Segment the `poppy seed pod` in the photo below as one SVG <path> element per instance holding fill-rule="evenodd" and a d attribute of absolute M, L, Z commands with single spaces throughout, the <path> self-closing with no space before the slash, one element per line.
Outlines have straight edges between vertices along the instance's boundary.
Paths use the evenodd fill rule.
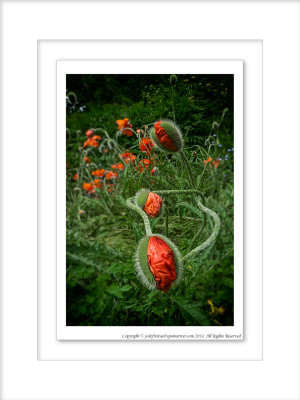
<path fill-rule="evenodd" d="M 173 121 L 169 120 L 160 120 L 155 123 L 153 128 L 151 129 L 150 134 L 152 138 L 155 143 L 160 149 L 171 153 L 180 151 L 183 147 L 184 143 L 182 133 L 178 125 L 176 125 Z"/>
<path fill-rule="evenodd" d="M 136 204 L 146 212 L 146 214 L 152 218 L 156 218 L 157 217 L 162 213 L 163 203 L 161 197 L 157 194 L 146 189 L 142 189 L 137 193 L 136 198 Z"/>
<path fill-rule="evenodd" d="M 168 292 L 171 286 L 177 286 L 183 275 L 183 270 L 181 256 L 179 251 L 175 245 L 167 238 L 162 235 L 157 234 L 143 238 L 139 243 L 136 255 L 136 261 L 135 265 L 137 274 L 142 284 L 150 290 L 154 290 L 156 289 Z"/>

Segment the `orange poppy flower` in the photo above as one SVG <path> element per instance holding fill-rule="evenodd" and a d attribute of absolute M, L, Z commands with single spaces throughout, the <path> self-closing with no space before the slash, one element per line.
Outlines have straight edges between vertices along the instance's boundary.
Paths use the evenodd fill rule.
<path fill-rule="evenodd" d="M 77 172 L 73 177 L 72 179 L 75 181 L 79 179 L 79 175 Z"/>
<path fill-rule="evenodd" d="M 94 147 L 98 147 L 99 145 L 98 139 L 99 140 L 101 140 L 101 137 L 96 135 L 94 136 L 93 137 L 88 139 L 84 142 L 83 147 L 86 148 L 88 146 Z"/>
<path fill-rule="evenodd" d="M 129 123 L 129 119 L 127 118 L 122 119 L 124 120 L 116 120 L 117 126 L 118 124 L 118 128 L 122 133 L 123 134 L 129 136 L 133 136 L 133 132 L 129 129 L 125 129 L 128 128 L 132 128 L 132 124 Z"/>
<path fill-rule="evenodd" d="M 148 138 L 142 138 L 142 140 L 139 144 L 139 148 L 142 152 L 146 152 L 147 155 L 151 155 L 150 154 L 152 150 L 153 145 L 154 147 L 154 143 L 152 139 Z"/>
<path fill-rule="evenodd" d="M 101 188 L 102 184 L 103 183 L 99 180 L 101 179 L 96 179 L 92 182 L 94 182 L 96 188 Z"/>
<path fill-rule="evenodd" d="M 212 164 L 216 169 L 218 167 L 221 162 L 218 158 L 216 161 L 215 159 L 212 163 Z"/>
<path fill-rule="evenodd" d="M 104 169 L 98 169 L 94 171 L 93 170 L 91 174 L 94 176 L 101 177 L 103 177 L 105 174 L 106 170 Z"/>
<path fill-rule="evenodd" d="M 157 288 L 165 292 L 169 290 L 172 282 L 176 280 L 177 275 L 176 272 L 175 259 L 173 251 L 166 242 L 162 239 L 153 235 L 149 240 L 147 250 L 147 254 L 148 262 L 151 273 L 152 273 L 157 285 Z"/>
<path fill-rule="evenodd" d="M 90 158 L 86 156 L 85 158 L 84 156 L 84 161 L 88 163 L 92 162 L 91 161 Z"/>
<path fill-rule="evenodd" d="M 149 159 L 142 159 L 139 163 L 136 168 L 136 170 L 140 170 L 140 172 L 144 172 L 142 171 L 146 168 L 147 170 L 153 160 L 153 158 Z"/>
<path fill-rule="evenodd" d="M 123 170 L 124 169 L 124 165 L 122 163 L 118 163 L 116 164 L 111 166 L 112 169 L 116 169 Z"/>
<path fill-rule="evenodd" d="M 90 192 L 94 189 L 94 185 L 90 183 L 83 183 L 82 187 L 85 191 Z"/>
<path fill-rule="evenodd" d="M 213 166 L 216 168 L 218 167 L 221 162 L 219 159 L 215 160 L 213 160 L 210 156 L 208 159 L 203 161 L 204 166 L 205 165 L 209 164 L 210 167 Z"/>
<path fill-rule="evenodd" d="M 114 179 L 117 178 L 118 174 L 118 173 L 113 171 L 109 171 L 106 175 L 106 180 Z"/>
<path fill-rule="evenodd" d="M 123 158 L 126 164 L 130 163 L 134 164 L 135 159 L 136 161 L 136 156 L 133 154 L 129 152 L 126 152 L 122 154 L 121 153 L 120 157 Z"/>

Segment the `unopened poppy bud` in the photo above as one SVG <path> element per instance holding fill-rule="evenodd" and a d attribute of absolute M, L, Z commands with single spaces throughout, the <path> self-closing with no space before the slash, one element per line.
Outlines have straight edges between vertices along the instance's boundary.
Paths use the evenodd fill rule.
<path fill-rule="evenodd" d="M 172 285 L 175 286 L 180 282 L 183 272 L 182 262 L 180 253 L 176 246 L 168 239 L 162 235 L 152 235 L 154 236 L 149 236 L 142 239 L 139 244 L 136 255 L 136 271 L 139 278 L 144 285 L 150 290 L 158 289 L 163 291 L 168 292 Z"/>
<path fill-rule="evenodd" d="M 158 147 L 162 150 L 169 152 L 176 152 L 180 151 L 183 147 L 184 143 L 182 133 L 178 125 L 176 125 L 173 121 L 169 120 L 160 120 L 155 123 L 153 128 L 151 129 L 150 134 L 153 140 Z"/>
<path fill-rule="evenodd" d="M 88 138 L 92 138 L 92 137 L 94 133 L 94 131 L 92 130 L 87 130 L 85 133 L 85 134 Z"/>
<path fill-rule="evenodd" d="M 146 189 L 142 189 L 137 193 L 136 198 L 136 204 L 145 211 L 146 214 L 152 218 L 155 218 L 159 216 L 162 212 L 163 202 L 160 196 L 157 194 Z"/>
<path fill-rule="evenodd" d="M 170 82 L 173 87 L 176 83 L 177 81 L 177 76 L 175 75 L 171 75 L 170 78 Z"/>

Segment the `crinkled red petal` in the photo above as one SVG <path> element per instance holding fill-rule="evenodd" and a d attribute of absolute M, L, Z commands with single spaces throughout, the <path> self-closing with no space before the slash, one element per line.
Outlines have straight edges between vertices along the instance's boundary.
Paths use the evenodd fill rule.
<path fill-rule="evenodd" d="M 162 145 L 167 149 L 173 151 L 177 151 L 177 149 L 163 127 L 161 125 L 161 121 L 158 121 L 158 122 L 154 124 L 154 127 L 156 136 Z"/>
<path fill-rule="evenodd" d="M 143 209 L 150 217 L 154 218 L 158 216 L 161 210 L 162 204 L 162 200 L 160 196 L 155 193 L 151 192 L 148 195 L 145 205 Z"/>
<path fill-rule="evenodd" d="M 152 236 L 154 237 L 150 237 L 147 250 L 148 264 L 151 271 L 157 284 L 157 288 L 165 292 L 169 290 L 173 281 L 176 280 L 176 270 L 174 254 L 172 250 L 165 241 L 158 237 Z"/>

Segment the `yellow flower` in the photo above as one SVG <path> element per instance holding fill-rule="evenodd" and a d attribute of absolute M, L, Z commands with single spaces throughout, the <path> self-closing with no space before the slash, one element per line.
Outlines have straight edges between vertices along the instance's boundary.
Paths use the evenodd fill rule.
<path fill-rule="evenodd" d="M 214 307 L 213 303 L 211 299 L 208 299 L 207 302 L 210 306 L 211 308 L 211 313 L 214 313 L 215 308 Z"/>

